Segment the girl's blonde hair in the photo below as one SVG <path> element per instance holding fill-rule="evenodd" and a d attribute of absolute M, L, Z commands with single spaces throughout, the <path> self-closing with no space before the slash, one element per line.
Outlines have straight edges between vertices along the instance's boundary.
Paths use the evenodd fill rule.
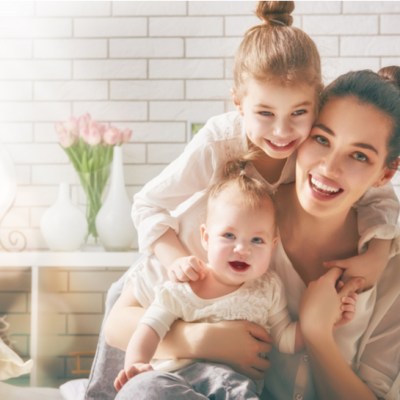
<path fill-rule="evenodd" d="M 245 34 L 236 54 L 234 64 L 234 92 L 240 97 L 245 95 L 246 82 L 249 78 L 259 80 L 274 80 L 281 84 L 288 85 L 296 83 L 305 83 L 316 87 L 316 94 L 322 90 L 321 66 L 320 57 L 316 46 L 312 39 L 302 30 L 291 26 L 293 19 L 291 15 L 294 9 L 294 1 L 259 1 L 255 14 L 264 22 L 249 29 Z"/>

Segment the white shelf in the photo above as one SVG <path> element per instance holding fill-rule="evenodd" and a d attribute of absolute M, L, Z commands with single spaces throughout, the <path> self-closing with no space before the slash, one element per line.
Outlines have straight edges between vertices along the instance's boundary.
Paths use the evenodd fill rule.
<path fill-rule="evenodd" d="M 0 268 L 8 267 L 26 267 L 31 269 L 31 302 L 30 343 L 30 355 L 34 364 L 30 377 L 30 384 L 33 386 L 42 386 L 51 384 L 51 379 L 48 375 L 46 365 L 54 356 L 51 351 L 52 329 L 51 316 L 54 311 L 53 307 L 54 293 L 53 298 L 47 293 L 43 293 L 41 282 L 44 276 L 49 269 L 58 268 L 100 268 L 104 267 L 113 268 L 126 268 L 133 264 L 138 257 L 138 253 L 133 251 L 125 252 L 108 252 L 99 247 L 92 247 L 87 251 L 65 252 L 41 251 L 7 252 L 0 252 Z"/>
<path fill-rule="evenodd" d="M 138 258 L 138 253 L 134 252 L 107 252 L 100 249 L 102 248 L 94 248 L 90 251 L 74 252 L 54 252 L 50 251 L 24 252 L 0 252 L 0 267 L 30 267 L 34 266 L 41 267 L 125 267 L 133 263 Z"/>

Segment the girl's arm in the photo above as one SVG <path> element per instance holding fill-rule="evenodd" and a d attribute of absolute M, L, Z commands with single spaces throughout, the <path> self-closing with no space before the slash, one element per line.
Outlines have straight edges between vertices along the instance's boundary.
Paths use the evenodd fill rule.
<path fill-rule="evenodd" d="M 203 192 L 216 177 L 220 174 L 222 166 L 226 163 L 227 159 L 244 151 L 240 115 L 236 113 L 228 113 L 210 119 L 207 123 L 193 138 L 187 145 L 182 153 L 163 170 L 159 175 L 152 179 L 135 195 L 132 210 L 132 217 L 138 233 L 139 243 L 139 252 L 144 253 L 151 253 L 151 249 L 155 241 L 169 229 L 179 232 L 179 221 L 175 212 L 183 204 L 194 195 Z"/>
<path fill-rule="evenodd" d="M 337 293 L 335 287 L 336 282 L 342 271 L 337 268 L 332 268 L 327 273 L 317 280 L 310 283 L 304 294 L 300 307 L 300 322 L 305 344 L 311 360 L 314 379 L 319 398 L 324 399 L 346 400 L 359 399 L 368 400 L 377 398 L 364 382 L 356 375 L 343 357 L 333 337 L 333 328 L 340 315 L 341 298 L 359 289 L 362 284 L 362 278 L 353 278 Z"/>
<path fill-rule="evenodd" d="M 336 266 L 345 270 L 344 276 L 345 280 L 355 276 L 361 276 L 365 278 L 365 289 L 369 288 L 377 283 L 388 262 L 391 250 L 392 243 L 392 239 L 398 237 L 397 223 L 400 209 L 399 201 L 396 194 L 392 186 L 389 182 L 382 186 L 370 188 L 362 198 L 358 201 L 356 205 L 358 216 L 358 229 L 360 236 L 360 243 L 364 246 L 365 252 L 357 256 L 342 260 L 332 260 L 325 263 L 327 267 Z"/>
<path fill-rule="evenodd" d="M 328 261 L 323 264 L 327 267 L 337 267 L 343 269 L 344 271 L 342 279 L 345 282 L 353 277 L 363 277 L 365 280 L 363 291 L 371 287 L 377 283 L 387 264 L 389 259 L 392 241 L 383 239 L 372 239 L 368 244 L 368 248 L 364 253 L 345 259 Z"/>
<path fill-rule="evenodd" d="M 271 350 L 270 337 L 264 329 L 253 323 L 246 321 L 227 321 L 216 323 L 188 323 L 178 320 L 172 326 L 170 330 L 158 347 L 155 357 L 160 359 L 179 358 L 199 358 L 228 364 L 238 371 L 254 379 L 261 379 L 269 365 L 268 359 L 262 358 L 260 354 L 267 353 Z M 111 310 L 105 322 L 105 333 L 107 344 L 125 351 L 129 341 L 140 319 L 144 313 L 144 310 L 133 296 L 128 281 L 121 295 Z"/>

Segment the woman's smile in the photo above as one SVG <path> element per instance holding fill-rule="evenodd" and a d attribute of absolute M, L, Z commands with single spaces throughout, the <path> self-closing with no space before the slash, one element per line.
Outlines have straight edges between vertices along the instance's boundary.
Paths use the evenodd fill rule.
<path fill-rule="evenodd" d="M 316 176 L 311 174 L 309 176 L 309 184 L 313 194 L 319 198 L 324 200 L 327 199 L 331 199 L 335 198 L 340 195 L 343 191 L 343 189 L 333 182 L 324 178 L 320 176 Z"/>

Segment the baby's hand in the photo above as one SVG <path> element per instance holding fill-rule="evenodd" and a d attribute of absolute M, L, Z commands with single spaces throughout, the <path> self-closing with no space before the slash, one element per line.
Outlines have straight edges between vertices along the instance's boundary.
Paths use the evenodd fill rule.
<path fill-rule="evenodd" d="M 153 370 L 152 366 L 150 364 L 142 363 L 135 363 L 137 364 L 132 364 L 127 370 L 123 369 L 119 372 L 115 380 L 114 381 L 114 387 L 116 390 L 118 392 L 128 380 L 141 373 L 146 372 Z"/>
<path fill-rule="evenodd" d="M 356 309 L 356 304 L 358 296 L 356 292 L 351 292 L 341 298 L 341 318 L 336 322 L 334 327 L 336 328 L 344 325 L 351 321 L 354 317 Z M 344 285 L 343 281 L 339 281 L 337 287 L 340 290 Z"/>
<path fill-rule="evenodd" d="M 198 258 L 194 256 L 189 256 L 185 257 L 181 257 L 175 260 L 168 268 L 168 276 L 171 281 L 178 282 L 182 282 L 195 281 L 200 280 L 204 278 L 206 274 L 206 267 L 204 262 Z"/>

